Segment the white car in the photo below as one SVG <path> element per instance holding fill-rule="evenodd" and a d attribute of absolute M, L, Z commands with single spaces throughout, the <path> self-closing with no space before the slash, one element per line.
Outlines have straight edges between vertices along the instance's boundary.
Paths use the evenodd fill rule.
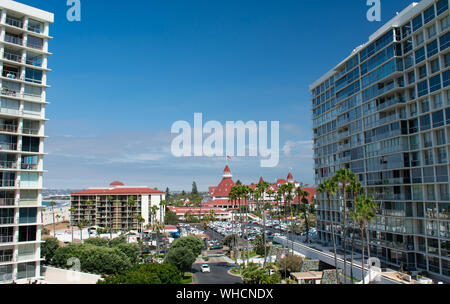
<path fill-rule="evenodd" d="M 210 273 L 211 271 L 210 266 L 207 264 L 205 264 L 201 266 L 201 272 L 204 273 Z"/>

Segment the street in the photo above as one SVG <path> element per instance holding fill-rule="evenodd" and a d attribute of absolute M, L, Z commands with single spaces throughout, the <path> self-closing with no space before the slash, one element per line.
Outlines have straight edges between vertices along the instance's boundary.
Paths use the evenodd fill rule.
<path fill-rule="evenodd" d="M 201 266 L 203 263 L 199 261 L 193 265 L 192 273 L 194 274 L 197 284 L 242 284 L 242 278 L 234 276 L 229 274 L 228 271 L 232 269 L 235 265 L 228 262 L 224 255 L 224 251 L 210 251 L 208 257 L 209 255 L 209 261 L 204 263 L 210 265 L 211 273 L 201 273 Z"/>

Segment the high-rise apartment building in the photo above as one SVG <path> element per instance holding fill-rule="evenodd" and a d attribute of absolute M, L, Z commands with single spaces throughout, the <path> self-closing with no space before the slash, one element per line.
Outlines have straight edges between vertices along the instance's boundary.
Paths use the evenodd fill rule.
<path fill-rule="evenodd" d="M 9 0 L 0 0 L 0 166 L 0 283 L 21 282 L 40 277 L 40 249 L 42 224 L 39 216 L 42 206 L 41 192 L 43 185 L 42 178 L 44 170 L 43 162 L 44 150 L 44 125 L 46 121 L 45 115 L 47 80 L 48 42 L 51 38 L 49 34 L 49 26 L 54 20 L 53 14 Z"/>
<path fill-rule="evenodd" d="M 383 26 L 369 38 L 367 43 L 356 48 L 352 54 L 310 86 L 313 108 L 315 179 L 317 186 L 343 167 L 351 169 L 357 176 L 367 194 L 374 198 L 378 206 L 377 216 L 369 226 L 371 255 L 380 259 L 386 267 L 417 268 L 448 279 L 450 275 L 450 192 L 449 188 L 450 140 L 450 29 L 449 0 L 425 0 L 412 4 Z M 335 196 L 329 205 L 325 195 L 317 194 L 318 208 L 317 225 L 320 241 L 326 244 L 332 243 L 331 224 L 335 224 L 338 244 L 342 245 L 343 236 L 342 232 L 340 203 Z M 351 241 L 352 229 L 347 233 L 347 239 Z M 352 209 L 352 200 L 347 205 Z M 360 240 L 359 231 L 356 236 Z"/>

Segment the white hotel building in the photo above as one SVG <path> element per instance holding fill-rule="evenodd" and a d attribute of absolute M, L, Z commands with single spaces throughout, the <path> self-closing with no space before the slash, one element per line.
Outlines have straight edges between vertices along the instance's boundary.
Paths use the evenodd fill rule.
<path fill-rule="evenodd" d="M 0 0 L 0 194 L 0 283 L 26 282 L 30 279 L 40 278 L 40 250 L 42 225 L 40 214 L 42 206 L 41 192 L 43 185 L 42 177 L 44 172 L 43 160 L 44 152 L 44 125 L 46 121 L 45 115 L 47 80 L 47 59 L 50 54 L 48 50 L 49 26 L 54 20 L 53 14 L 10 0 Z"/>

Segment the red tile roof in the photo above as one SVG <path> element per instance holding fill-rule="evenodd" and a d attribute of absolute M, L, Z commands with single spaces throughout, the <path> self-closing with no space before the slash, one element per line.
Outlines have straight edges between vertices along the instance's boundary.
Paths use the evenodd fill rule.
<path fill-rule="evenodd" d="M 72 196 L 93 195 L 132 195 L 161 194 L 165 194 L 165 192 L 144 187 L 118 187 L 114 188 L 109 188 L 89 189 L 75 192 L 71 194 Z"/>
<path fill-rule="evenodd" d="M 228 165 L 227 164 L 224 170 L 224 173 L 231 173 L 231 171 Z"/>
<path fill-rule="evenodd" d="M 217 187 L 210 187 L 210 196 L 213 197 L 228 197 L 229 193 L 230 193 L 231 189 L 235 184 L 233 180 L 229 178 L 224 178 Z"/>
<path fill-rule="evenodd" d="M 125 186 L 122 182 L 118 181 L 116 181 L 112 182 L 109 186 L 111 187 L 124 186 Z"/>
<path fill-rule="evenodd" d="M 293 177 L 291 171 L 287 177 L 287 180 L 293 180 Z"/>

